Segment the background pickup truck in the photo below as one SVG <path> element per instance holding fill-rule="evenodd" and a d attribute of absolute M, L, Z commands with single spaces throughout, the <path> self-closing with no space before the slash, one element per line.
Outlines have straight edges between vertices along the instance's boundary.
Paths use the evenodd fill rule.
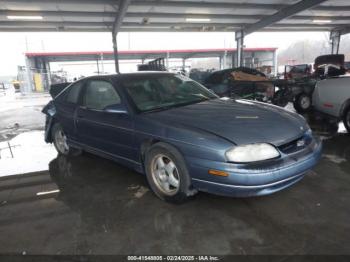
<path fill-rule="evenodd" d="M 208 88 L 221 97 L 235 97 L 237 96 L 246 99 L 256 100 L 266 102 L 273 99 L 274 92 L 274 86 L 272 82 L 267 78 L 265 74 L 255 69 L 243 67 L 236 67 L 238 68 L 233 68 L 216 71 L 212 73 L 204 80 L 203 84 Z"/>
<path fill-rule="evenodd" d="M 342 75 L 342 76 L 327 78 L 317 82 L 316 87 L 314 91 L 312 99 L 313 107 L 316 111 L 320 112 L 334 119 L 343 121 L 348 133 L 350 133 L 350 75 Z"/>

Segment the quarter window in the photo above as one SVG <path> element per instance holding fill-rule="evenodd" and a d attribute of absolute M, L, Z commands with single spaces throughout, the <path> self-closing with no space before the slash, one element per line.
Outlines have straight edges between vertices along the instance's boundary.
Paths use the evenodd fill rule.
<path fill-rule="evenodd" d="M 85 106 L 90 109 L 102 110 L 109 106 L 118 104 L 122 103 L 119 96 L 112 84 L 106 81 L 98 80 L 90 80 L 86 86 L 86 90 L 83 102 L 84 106 Z"/>
<path fill-rule="evenodd" d="M 80 81 L 70 86 L 66 97 L 66 101 L 71 103 L 75 103 L 75 105 L 78 101 L 79 95 L 81 88 L 83 85 L 83 81 Z"/>

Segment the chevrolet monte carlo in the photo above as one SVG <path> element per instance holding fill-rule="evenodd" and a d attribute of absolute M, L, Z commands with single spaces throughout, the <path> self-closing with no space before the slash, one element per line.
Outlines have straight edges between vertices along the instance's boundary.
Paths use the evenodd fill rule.
<path fill-rule="evenodd" d="M 278 107 L 258 102 L 236 99 L 220 98 L 198 83 L 183 76 L 161 72 L 150 72 L 87 77 L 71 84 L 56 96 L 43 110 L 46 115 L 46 124 L 45 141 L 54 144 L 59 154 L 68 155 L 76 155 L 85 151 L 113 160 L 146 175 L 150 188 L 161 199 L 172 202 L 182 202 L 199 191 L 228 196 L 243 197 L 267 195 L 286 188 L 298 182 L 319 160 L 322 147 L 320 140 L 315 137 L 303 117 Z"/>

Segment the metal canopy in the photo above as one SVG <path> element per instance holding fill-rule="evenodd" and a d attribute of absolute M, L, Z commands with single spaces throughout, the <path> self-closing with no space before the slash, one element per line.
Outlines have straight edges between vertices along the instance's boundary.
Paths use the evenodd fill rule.
<path fill-rule="evenodd" d="M 117 7 L 118 12 L 116 15 L 115 21 L 114 21 L 112 29 L 112 38 L 114 54 L 115 68 L 117 73 L 119 73 L 119 63 L 118 54 L 117 39 L 117 35 L 120 29 L 124 19 L 126 13 L 130 3 L 130 0 L 120 0 L 118 4 L 118 9 Z"/>
<path fill-rule="evenodd" d="M 222 57 L 225 55 L 233 55 L 237 50 L 234 48 L 227 48 L 223 49 L 197 49 L 175 50 L 124 50 L 118 51 L 119 59 L 124 60 L 143 60 L 148 59 L 152 60 L 161 57 L 167 57 L 175 59 L 207 58 L 216 57 Z M 105 60 L 109 60 L 113 59 L 114 51 L 94 51 L 90 52 L 88 51 L 82 52 L 29 52 L 25 53 L 27 58 L 44 58 L 48 62 L 61 62 L 84 61 L 94 61 L 101 58 L 101 57 Z M 274 53 L 278 48 L 246 48 L 244 52 L 253 53 L 260 53 L 267 52 Z"/>
<path fill-rule="evenodd" d="M 250 32 L 259 31 L 329 31 L 336 28 L 342 32 L 348 32 L 348 26 L 350 22 L 350 0 L 330 0 L 326 1 L 314 0 L 209 0 L 133 0 L 129 1 L 119 0 L 1 0 L 0 9 L 0 31 L 95 31 L 99 32 L 104 31 L 141 31 L 166 32 L 187 31 L 191 32 L 202 31 L 238 31 L 244 29 Z M 33 16 L 31 21 L 23 20 L 23 17 Z"/>
<path fill-rule="evenodd" d="M 240 30 L 236 31 L 236 37 L 238 53 L 237 58 L 237 66 L 241 66 L 243 61 L 243 57 L 244 37 L 249 34 L 273 25 L 285 19 L 287 19 L 301 12 L 316 6 L 326 1 L 327 0 L 302 0 L 294 4 L 283 7 L 277 12 L 272 15 L 265 17 L 261 19 L 257 22 L 252 24 L 248 24 L 242 27 Z M 325 23 L 325 20 L 320 21 Z M 313 23 L 315 22 L 313 19 Z"/>
<path fill-rule="evenodd" d="M 272 25 L 284 19 L 286 19 L 298 13 L 306 10 L 322 3 L 326 1 L 327 0 L 303 0 L 291 6 L 284 7 L 280 10 L 274 14 L 264 18 L 257 22 L 256 23 L 247 25 L 242 28 L 241 31 L 244 35 L 246 35 Z"/>

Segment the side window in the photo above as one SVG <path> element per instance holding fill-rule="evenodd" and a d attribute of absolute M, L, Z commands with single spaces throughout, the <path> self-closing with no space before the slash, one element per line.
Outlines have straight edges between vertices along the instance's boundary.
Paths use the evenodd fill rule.
<path fill-rule="evenodd" d="M 101 80 L 90 80 L 87 84 L 85 93 L 83 101 L 83 105 L 90 109 L 102 110 L 105 109 L 107 106 L 114 105 L 122 103 L 118 94 L 111 83 Z"/>
<path fill-rule="evenodd" d="M 71 103 L 75 103 L 76 104 L 78 102 L 80 91 L 83 85 L 83 81 L 80 81 L 70 86 L 66 96 L 66 101 Z"/>

